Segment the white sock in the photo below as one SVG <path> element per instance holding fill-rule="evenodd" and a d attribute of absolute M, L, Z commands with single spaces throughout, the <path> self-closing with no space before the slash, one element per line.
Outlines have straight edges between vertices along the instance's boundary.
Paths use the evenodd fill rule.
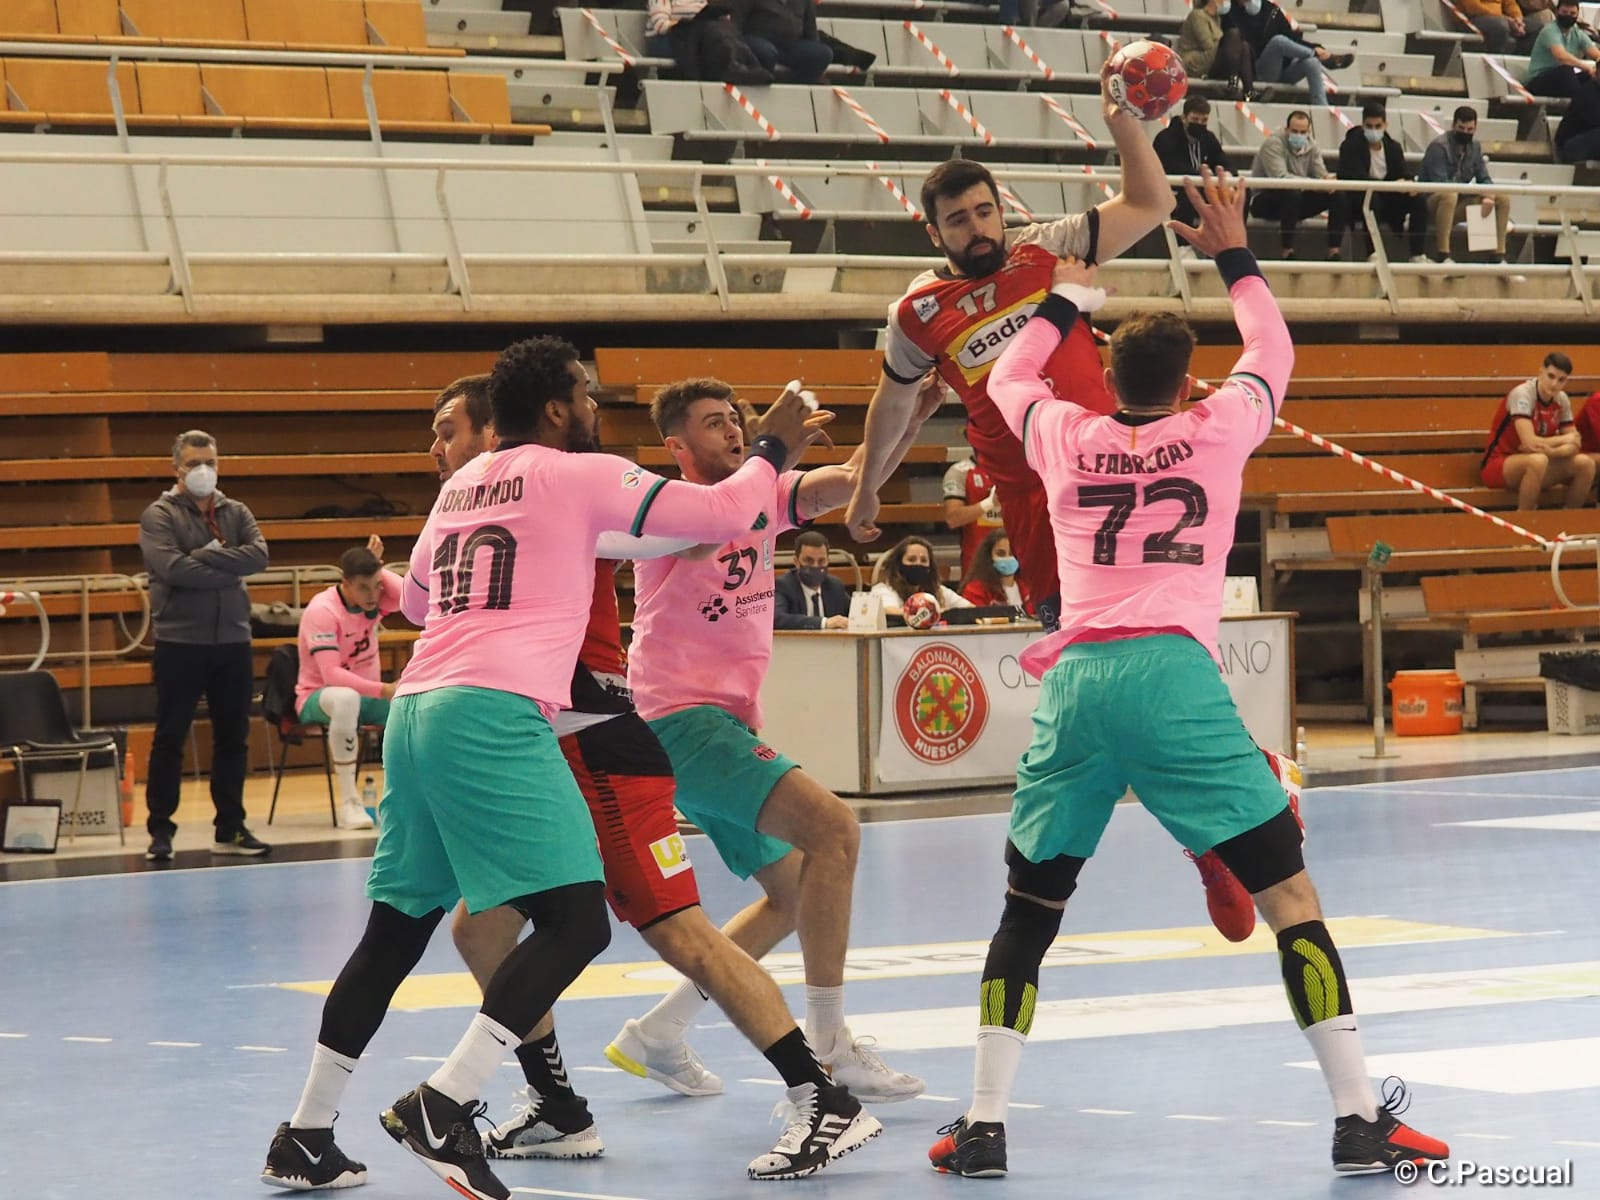
<path fill-rule="evenodd" d="M 291 1127 L 297 1129 L 330 1129 L 340 1102 L 357 1064 L 357 1060 L 335 1052 L 320 1043 L 315 1046 L 310 1070 L 300 1102 L 290 1121 Z"/>
<path fill-rule="evenodd" d="M 838 1035 L 844 1024 L 844 986 L 818 987 L 807 984 L 805 989 L 806 995 L 805 1029 L 807 1038 L 818 1055 L 825 1057 L 834 1052 Z"/>
<path fill-rule="evenodd" d="M 708 999 L 692 981 L 685 979 L 651 1010 L 638 1020 L 640 1030 L 648 1040 L 659 1042 L 677 1042 L 685 1039 L 689 1025 L 702 1010 Z"/>
<path fill-rule="evenodd" d="M 348 762 L 333 762 L 333 775 L 341 801 L 345 803 L 360 803 L 360 797 L 356 787 L 356 761 L 353 759 Z"/>
<path fill-rule="evenodd" d="M 978 1034 L 975 1059 L 973 1101 L 966 1115 L 969 1124 L 979 1122 L 1004 1122 L 1025 1039 L 1021 1033 L 1005 1027 L 981 1026 Z"/>
<path fill-rule="evenodd" d="M 1308 1026 L 1303 1031 L 1313 1049 L 1331 1093 L 1336 1116 L 1357 1115 L 1368 1121 L 1375 1120 L 1378 1104 L 1366 1065 L 1355 1015 L 1345 1015 Z"/>
<path fill-rule="evenodd" d="M 477 1100 L 485 1086 L 498 1069 L 503 1059 L 520 1044 L 521 1038 L 480 1011 L 448 1059 L 427 1081 L 428 1085 L 461 1105 Z"/>

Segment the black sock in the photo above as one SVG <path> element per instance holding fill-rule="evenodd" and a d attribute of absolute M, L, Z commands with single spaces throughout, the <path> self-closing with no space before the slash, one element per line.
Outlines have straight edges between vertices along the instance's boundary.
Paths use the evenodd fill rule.
<path fill-rule="evenodd" d="M 536 1093 L 547 1099 L 565 1102 L 581 1100 L 570 1084 L 555 1032 L 520 1045 L 515 1053 L 522 1066 L 526 1080 Z"/>
<path fill-rule="evenodd" d="M 796 1027 L 764 1051 L 764 1055 L 779 1073 L 787 1087 L 794 1088 L 809 1082 L 821 1087 L 830 1086 L 832 1081 L 820 1064 L 801 1029 Z"/>

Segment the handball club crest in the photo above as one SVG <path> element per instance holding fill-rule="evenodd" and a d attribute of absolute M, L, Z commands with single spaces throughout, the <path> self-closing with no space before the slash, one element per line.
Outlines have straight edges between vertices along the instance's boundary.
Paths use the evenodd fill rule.
<path fill-rule="evenodd" d="M 928 765 L 943 765 L 961 756 L 977 742 L 988 720 L 990 703 L 978 669 L 961 651 L 948 644 L 937 643 L 920 648 L 904 669 L 896 685 L 893 700 L 896 730 L 909 753 Z"/>

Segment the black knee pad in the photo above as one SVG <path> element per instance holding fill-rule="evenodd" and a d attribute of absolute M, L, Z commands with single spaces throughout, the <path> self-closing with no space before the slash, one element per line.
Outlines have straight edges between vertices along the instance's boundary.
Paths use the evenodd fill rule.
<path fill-rule="evenodd" d="M 980 1024 L 1011 1029 L 1026 1036 L 1031 1027 L 1035 1006 L 1040 965 L 1059 929 L 1063 911 L 1014 894 L 1008 894 L 999 927 L 990 944 L 980 988 Z"/>
<path fill-rule="evenodd" d="M 1303 837 L 1298 823 L 1287 806 L 1275 816 L 1252 829 L 1218 844 L 1213 849 L 1248 892 L 1254 895 L 1293 877 L 1304 869 L 1302 846 Z"/>
<path fill-rule="evenodd" d="M 596 957 L 608 947 L 611 937 L 611 927 L 604 899 L 604 883 L 597 881 L 562 886 L 516 898 L 507 903 L 528 918 L 536 932 L 554 934 L 575 954 Z"/>
<path fill-rule="evenodd" d="M 1064 855 L 1038 863 L 1031 862 L 1008 838 L 1006 846 L 1005 858 L 1009 868 L 1008 881 L 1012 890 L 1044 899 L 1063 903 L 1068 900 L 1075 889 L 1078 875 L 1086 859 Z"/>

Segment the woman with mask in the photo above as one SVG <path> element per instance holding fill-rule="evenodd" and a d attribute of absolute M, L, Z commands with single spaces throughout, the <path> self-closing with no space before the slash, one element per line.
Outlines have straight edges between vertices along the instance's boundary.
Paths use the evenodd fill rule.
<path fill-rule="evenodd" d="M 1323 70 L 1340 70 L 1354 63 L 1351 54 L 1334 55 L 1321 46 L 1308 42 L 1273 0 L 1235 0 L 1223 26 L 1238 29 L 1246 48 L 1255 54 L 1255 77 L 1258 82 L 1292 84 L 1304 80 L 1308 86 L 1310 103 L 1319 107 L 1327 104 L 1327 77 Z"/>
<path fill-rule="evenodd" d="M 928 593 L 935 597 L 941 610 L 972 606 L 970 602 L 939 581 L 931 543 L 921 537 L 911 536 L 903 539 L 883 555 L 880 563 L 881 579 L 871 591 L 882 599 L 885 614 L 900 615 L 907 599 L 917 593 Z"/>
<path fill-rule="evenodd" d="M 1013 554 L 1009 538 L 1004 529 L 996 529 L 987 536 L 962 583 L 961 596 L 976 607 L 1007 605 L 1020 612 L 1031 612 L 1027 596 L 1020 588 L 1017 577 L 1020 564 Z"/>
<path fill-rule="evenodd" d="M 1195 79 L 1227 79 L 1230 97 L 1236 100 L 1249 98 L 1254 93 L 1254 51 L 1247 52 L 1237 25 L 1224 24 L 1224 18 L 1230 14 L 1234 0 L 1195 0 L 1194 8 L 1186 17 L 1179 31 L 1178 50 L 1186 72 Z M 1174 219 L 1187 220 L 1178 214 Z"/>

